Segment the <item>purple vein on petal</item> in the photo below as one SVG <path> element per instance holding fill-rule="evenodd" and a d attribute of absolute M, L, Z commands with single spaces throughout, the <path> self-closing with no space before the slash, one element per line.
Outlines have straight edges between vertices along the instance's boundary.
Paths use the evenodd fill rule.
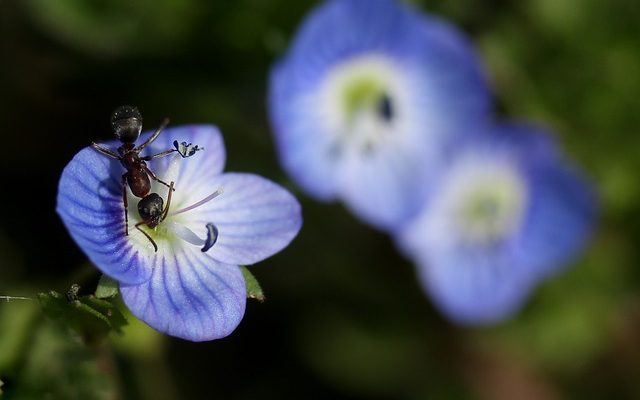
<path fill-rule="evenodd" d="M 184 279 L 180 268 L 176 269 L 180 286 L 189 302 L 195 302 L 200 305 L 200 306 L 205 313 L 204 316 L 197 306 L 198 305 L 193 305 L 195 311 L 198 315 L 198 317 L 201 329 L 201 335 L 204 335 L 207 329 L 206 322 L 204 321 L 211 321 L 213 327 L 213 322 L 210 318 L 206 313 L 206 305 L 199 297 L 190 295 L 188 290 L 184 283 Z M 181 264 L 178 260 L 177 254 L 174 254 L 174 260 L 177 266 Z M 186 261 L 184 265 L 190 265 Z M 188 267 L 190 269 L 192 268 Z"/>
<path fill-rule="evenodd" d="M 187 326 L 187 323 L 183 314 L 181 310 L 175 302 L 172 293 L 174 292 L 166 285 L 169 281 L 169 277 L 167 275 L 168 268 L 167 263 L 165 258 L 163 256 L 161 265 L 162 271 L 162 285 L 164 289 L 166 298 L 167 298 L 170 305 L 173 310 L 174 314 L 178 316 L 182 321 L 183 326 Z M 171 319 L 169 318 L 168 328 L 171 324 Z"/>
<path fill-rule="evenodd" d="M 228 319 L 226 315 L 230 311 L 235 311 L 228 308 L 229 304 L 225 308 L 225 303 L 220 299 L 218 295 L 207 286 L 198 269 L 204 269 L 204 272 L 210 275 L 230 292 L 230 294 L 236 297 L 235 291 L 231 285 L 217 273 L 210 269 L 203 261 L 196 258 L 194 259 L 185 255 L 189 261 L 190 268 L 193 273 L 195 278 L 199 283 L 212 297 L 219 307 L 220 315 L 221 319 L 224 323 L 223 330 L 227 332 L 227 325 Z M 203 268 L 194 268 L 194 264 L 197 264 Z"/>

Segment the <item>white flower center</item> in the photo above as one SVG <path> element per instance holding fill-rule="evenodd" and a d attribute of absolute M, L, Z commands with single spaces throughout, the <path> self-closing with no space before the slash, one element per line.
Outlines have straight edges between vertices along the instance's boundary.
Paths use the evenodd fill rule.
<path fill-rule="evenodd" d="M 405 83 L 392 60 L 380 55 L 371 54 L 356 57 L 338 66 L 330 72 L 322 83 L 321 98 L 321 109 L 324 113 L 323 117 L 339 144 L 356 147 L 359 151 L 370 152 L 377 147 L 397 130 L 397 121 L 402 118 L 402 112 L 405 108 L 406 96 Z"/>
<path fill-rule="evenodd" d="M 158 182 L 153 182 L 151 192 L 160 195 L 164 202 L 164 209 L 169 208 L 166 218 L 153 228 L 144 223 L 137 209 L 138 202 L 142 199 L 133 196 L 128 189 L 128 222 L 129 239 L 135 243 L 137 247 L 155 251 L 154 243 L 160 248 L 164 246 L 180 245 L 185 242 L 202 248 L 202 251 L 206 251 L 214 245 L 217 239 L 218 231 L 213 222 L 207 224 L 202 227 L 202 232 L 199 236 L 186 226 L 183 219 L 186 214 L 216 198 L 224 192 L 220 187 L 207 196 L 201 199 L 194 199 L 187 190 L 186 183 L 175 182 L 181 163 L 190 161 L 176 154 L 171 160 L 165 171 L 155 171 L 159 178 L 166 182 L 174 182 L 176 190 L 171 194 L 171 201 L 169 201 L 169 188 Z"/>
<path fill-rule="evenodd" d="M 484 159 L 481 164 L 473 162 L 466 162 L 454 168 L 440 200 L 447 210 L 448 225 L 460 239 L 471 243 L 484 244 L 492 243 L 505 239 L 511 234 L 515 232 L 521 224 L 527 200 L 527 190 L 524 180 L 518 171 L 505 160 L 492 160 Z"/>

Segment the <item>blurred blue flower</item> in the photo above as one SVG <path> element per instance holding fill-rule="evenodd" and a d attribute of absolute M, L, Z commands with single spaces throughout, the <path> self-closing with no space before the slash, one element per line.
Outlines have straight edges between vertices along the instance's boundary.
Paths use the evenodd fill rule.
<path fill-rule="evenodd" d="M 490 92 L 478 61 L 467 40 L 452 26 L 391 0 L 333 0 L 324 3 L 314 10 L 302 25 L 285 57 L 273 68 L 270 81 L 269 111 L 282 164 L 295 181 L 315 198 L 322 200 L 341 199 L 360 218 L 381 229 L 392 229 L 415 213 L 423 201 L 427 187 L 418 183 L 427 180 L 451 140 L 488 119 L 492 103 Z"/>
<path fill-rule="evenodd" d="M 561 160 L 551 139 L 543 132 L 528 126 L 504 124 L 486 135 L 475 138 L 464 145 L 443 169 L 430 199 L 415 220 L 408 225 L 398 237 L 399 246 L 417 262 L 421 282 L 441 310 L 458 323 L 479 324 L 496 322 L 509 316 L 519 308 L 537 283 L 560 269 L 582 249 L 592 229 L 596 208 L 594 194 L 578 173 Z"/>
<path fill-rule="evenodd" d="M 107 275 L 119 281 L 123 300 L 132 313 L 158 331 L 193 341 L 204 341 L 223 337 L 231 333 L 239 323 L 244 313 L 246 297 L 245 282 L 239 266 L 256 263 L 280 251 L 295 237 L 301 226 L 301 211 L 298 201 L 283 188 L 259 176 L 243 173 L 221 173 L 226 159 L 222 138 L 216 127 L 203 125 L 166 129 L 147 151 L 152 154 L 171 148 L 174 140 L 197 144 L 205 149 L 187 160 L 178 155 L 150 161 L 150 166 L 162 180 L 176 182 L 168 217 L 154 229 L 142 226 L 158 245 L 157 253 L 149 240 L 133 226 L 140 220 L 136 205 L 139 201 L 129 192 L 129 236 L 125 235 L 121 180 L 123 169 L 119 164 L 90 148 L 81 150 L 64 169 L 59 185 L 57 210 L 72 237 L 95 265 Z M 207 241 L 208 223 L 213 223 L 218 233 L 217 242 L 205 252 L 203 246 Z M 154 183 L 152 190 L 166 199 L 168 187 Z M 117 144 L 113 142 L 106 145 L 116 149 Z"/>

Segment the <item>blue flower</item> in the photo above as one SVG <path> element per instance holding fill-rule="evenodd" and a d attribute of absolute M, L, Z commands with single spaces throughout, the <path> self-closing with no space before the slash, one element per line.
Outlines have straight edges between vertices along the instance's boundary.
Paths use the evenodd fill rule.
<path fill-rule="evenodd" d="M 578 173 L 560 158 L 553 143 L 545 133 L 531 127 L 505 124 L 482 136 L 470 141 L 458 151 L 442 171 L 430 199 L 416 218 L 399 234 L 399 245 L 416 261 L 422 284 L 441 310 L 455 321 L 468 324 L 492 323 L 508 317 L 521 306 L 537 283 L 559 270 L 583 248 L 592 228 L 596 206 L 594 194 Z"/>
<path fill-rule="evenodd" d="M 315 198 L 326 201 L 340 199 L 360 218 L 381 229 L 392 229 L 415 213 L 424 200 L 426 186 L 418 184 L 428 178 L 450 142 L 489 118 L 492 99 L 479 63 L 467 40 L 452 26 L 391 0 L 332 0 L 320 5 L 304 22 L 287 54 L 273 69 L 270 81 L 270 116 L 275 133 L 281 163 L 294 180 Z"/>
<path fill-rule="evenodd" d="M 123 300 L 132 313 L 158 331 L 193 341 L 204 341 L 223 337 L 231 333 L 239 323 L 244 313 L 246 297 L 245 282 L 239 266 L 256 263 L 282 250 L 295 237 L 301 226 L 301 211 L 298 201 L 283 188 L 259 176 L 245 173 L 222 173 L 225 160 L 225 151 L 221 135 L 215 126 L 201 125 L 166 129 L 145 151 L 152 154 L 172 148 L 172 141 L 198 144 L 203 150 L 184 160 L 179 154 L 150 161 L 149 166 L 163 181 L 176 183 L 167 217 L 154 229 L 141 226 L 158 246 L 157 253 L 149 239 L 139 230 L 134 227 L 141 219 L 137 209 L 138 199 L 128 190 L 128 233 L 126 237 L 121 180 L 124 170 L 120 164 L 89 147 L 80 151 L 64 169 L 59 185 L 57 210 L 74 240 L 101 271 L 119 282 Z M 151 192 L 158 193 L 167 203 L 168 187 L 154 182 Z M 112 142 L 105 145 L 115 149 L 119 145 Z M 139 140 L 144 141 L 148 133 Z"/>

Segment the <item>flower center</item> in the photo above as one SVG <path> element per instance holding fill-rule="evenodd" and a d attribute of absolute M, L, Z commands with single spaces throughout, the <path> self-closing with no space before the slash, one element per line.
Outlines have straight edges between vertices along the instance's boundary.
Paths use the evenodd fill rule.
<path fill-rule="evenodd" d="M 323 104 L 321 108 L 326 111 L 323 118 L 328 124 L 332 133 L 336 135 L 336 140 L 340 145 L 366 152 L 374 150 L 386 139 L 393 136 L 399 114 L 401 99 L 400 94 L 404 85 L 401 77 L 392 61 L 380 55 L 369 54 L 356 57 L 338 66 L 328 74 L 323 87 L 322 98 Z"/>
<path fill-rule="evenodd" d="M 468 175 L 458 178 L 454 188 L 449 189 L 456 193 L 451 193 L 454 229 L 463 240 L 480 244 L 488 244 L 505 239 L 517 230 L 521 223 L 526 203 L 526 188 L 523 180 L 519 173 L 512 168 L 494 165 L 484 169 L 480 166 L 479 170 L 473 171 Z"/>
<path fill-rule="evenodd" d="M 162 185 L 156 183 L 152 184 L 152 193 L 146 197 L 152 196 L 160 197 L 163 208 L 162 212 L 167 212 L 165 219 L 148 223 L 136 208 L 130 205 L 144 203 L 148 198 L 139 199 L 128 193 L 129 211 L 129 232 L 130 240 L 143 247 L 153 249 L 182 242 L 186 242 L 192 245 L 201 246 L 204 253 L 216 243 L 218 236 L 218 229 L 211 221 L 203 226 L 200 235 L 196 234 L 183 223 L 183 217 L 187 214 L 213 200 L 224 192 L 221 187 L 202 199 L 194 199 L 191 193 L 187 191 L 187 184 L 183 189 L 180 183 L 175 182 L 176 189 L 171 195 L 173 201 L 169 202 L 169 189 Z M 164 180 L 174 182 L 178 174 L 179 164 L 183 162 L 180 156 L 176 156 L 170 162 L 164 173 L 158 174 Z"/>
<path fill-rule="evenodd" d="M 347 82 L 343 90 L 342 100 L 347 119 L 351 120 L 351 124 L 355 123 L 357 118 L 360 113 L 370 113 L 377 117 L 380 121 L 390 123 L 393 117 L 393 103 L 392 99 L 385 91 L 383 83 L 374 76 L 363 75 L 356 77 L 351 81 Z"/>

